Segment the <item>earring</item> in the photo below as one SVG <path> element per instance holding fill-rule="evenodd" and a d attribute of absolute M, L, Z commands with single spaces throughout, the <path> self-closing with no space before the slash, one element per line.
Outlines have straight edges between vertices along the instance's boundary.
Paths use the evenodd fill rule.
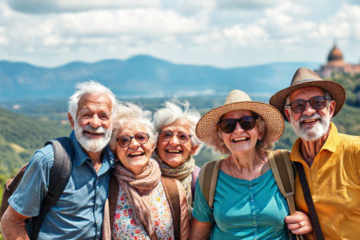
<path fill-rule="evenodd" d="M 256 144 L 257 146 L 261 146 L 262 144 L 262 143 L 261 139 L 258 139 Z"/>

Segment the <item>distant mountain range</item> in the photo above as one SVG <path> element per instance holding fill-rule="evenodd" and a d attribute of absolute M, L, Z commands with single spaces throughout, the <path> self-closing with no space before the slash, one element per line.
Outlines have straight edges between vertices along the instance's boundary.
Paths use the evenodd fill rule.
<path fill-rule="evenodd" d="M 99 81 L 109 88 L 120 97 L 128 98 L 149 97 L 191 96 L 227 93 L 233 89 L 239 89 L 248 93 L 271 94 L 289 85 L 292 77 L 298 67 L 307 67 L 313 69 L 318 67 L 319 63 L 305 62 L 275 63 L 246 67 L 240 67 L 223 69 L 209 66 L 203 66 L 176 64 L 145 55 L 140 55 L 124 60 L 106 60 L 93 63 L 74 62 L 55 68 L 48 68 L 35 66 L 25 63 L 4 61 L 0 61 L 0 100 L 33 99 L 47 99 L 68 98 L 74 91 L 73 86 L 75 82 L 84 81 L 89 79 Z"/>

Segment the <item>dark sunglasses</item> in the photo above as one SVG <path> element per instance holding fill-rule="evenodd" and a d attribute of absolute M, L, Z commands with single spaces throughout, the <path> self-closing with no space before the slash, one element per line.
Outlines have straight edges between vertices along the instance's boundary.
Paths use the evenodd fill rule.
<path fill-rule="evenodd" d="M 255 115 L 253 116 L 244 116 L 238 119 L 228 119 L 220 120 L 218 123 L 218 124 L 223 132 L 229 134 L 227 133 L 231 133 L 235 130 L 237 122 L 239 122 L 240 125 L 243 130 L 250 130 L 254 128 L 256 124 L 256 121 L 259 117 L 259 115 Z"/>
<path fill-rule="evenodd" d="M 146 133 L 141 132 L 141 133 L 136 134 L 135 136 L 131 136 L 127 135 L 121 136 L 115 139 L 120 147 L 123 148 L 128 147 L 131 143 L 131 142 L 134 137 L 136 141 L 140 144 L 145 144 L 147 143 L 149 139 L 149 135 Z"/>
<path fill-rule="evenodd" d="M 295 113 L 301 113 L 305 110 L 306 106 L 306 103 L 309 102 L 309 103 L 313 109 L 317 110 L 321 110 L 325 108 L 326 106 L 326 100 L 330 100 L 330 97 L 316 96 L 308 100 L 298 99 L 294 101 L 287 105 L 285 106 L 287 107 L 291 107 L 291 110 Z"/>
<path fill-rule="evenodd" d="M 170 142 L 174 135 L 171 131 L 164 131 L 159 133 L 161 139 L 166 142 Z M 189 141 L 189 140 L 192 136 L 185 133 L 178 133 L 176 135 L 178 139 L 179 143 L 183 144 Z"/>

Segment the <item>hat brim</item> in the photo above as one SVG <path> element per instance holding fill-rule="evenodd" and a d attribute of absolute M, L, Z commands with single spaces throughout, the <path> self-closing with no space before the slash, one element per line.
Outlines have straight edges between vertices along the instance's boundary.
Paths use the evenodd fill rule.
<path fill-rule="evenodd" d="M 260 116 L 264 120 L 266 125 L 266 129 L 264 137 L 268 136 L 272 136 L 274 141 L 278 141 L 284 131 L 285 123 L 281 114 L 276 108 L 268 104 L 260 102 L 254 101 L 246 101 L 242 102 L 237 102 L 229 104 L 224 105 L 216 108 L 210 111 L 201 117 L 196 127 L 196 133 L 197 137 L 201 140 L 205 140 L 211 135 L 216 134 L 217 125 L 221 117 L 228 112 L 242 110 L 246 110 L 254 112 Z"/>
<path fill-rule="evenodd" d="M 340 111 L 344 104 L 346 99 L 346 94 L 345 90 L 342 85 L 334 81 L 323 80 L 321 81 L 309 81 L 297 84 L 284 89 L 274 94 L 270 99 L 269 104 L 273 106 L 279 110 L 283 116 L 286 121 L 287 119 L 284 110 L 287 96 L 291 93 L 298 89 L 306 87 L 317 87 L 321 88 L 325 90 L 330 93 L 331 99 L 336 101 L 336 105 L 333 117 Z"/>

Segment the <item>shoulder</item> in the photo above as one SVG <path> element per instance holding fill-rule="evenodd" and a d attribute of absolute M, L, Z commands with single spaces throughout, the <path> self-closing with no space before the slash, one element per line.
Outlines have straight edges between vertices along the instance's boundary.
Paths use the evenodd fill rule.
<path fill-rule="evenodd" d="M 216 172 L 218 173 L 220 169 L 221 164 L 223 161 L 223 159 L 219 160 L 213 161 L 208 162 L 201 167 L 198 178 L 199 179 L 198 181 L 201 189 L 204 184 L 209 184 L 211 182 L 215 180 L 212 179 L 214 175 L 213 173 Z M 218 177 L 218 174 L 215 174 L 216 177 Z M 204 182 L 205 180 L 205 183 Z"/>
<path fill-rule="evenodd" d="M 355 136 L 339 133 L 338 136 L 338 144 L 342 149 L 347 150 L 345 149 L 352 151 L 360 151 L 360 138 L 359 136 Z"/>
<path fill-rule="evenodd" d="M 197 179 L 200 171 L 202 169 L 200 167 L 195 165 L 194 168 L 194 169 L 192 173 L 192 181 L 195 182 L 196 182 Z"/>
<path fill-rule="evenodd" d="M 36 150 L 29 163 L 28 169 L 31 166 L 35 166 L 41 168 L 51 168 L 53 164 L 54 158 L 54 152 L 53 147 L 49 144 L 42 148 L 43 149 Z"/>
<path fill-rule="evenodd" d="M 170 195 L 173 194 L 173 191 L 177 191 L 178 194 L 181 200 L 182 196 L 183 195 L 184 195 L 186 199 L 186 194 L 184 189 L 183 188 L 182 184 L 176 179 L 168 177 L 162 176 L 159 184 L 161 184 L 165 191 L 166 192 Z"/>

